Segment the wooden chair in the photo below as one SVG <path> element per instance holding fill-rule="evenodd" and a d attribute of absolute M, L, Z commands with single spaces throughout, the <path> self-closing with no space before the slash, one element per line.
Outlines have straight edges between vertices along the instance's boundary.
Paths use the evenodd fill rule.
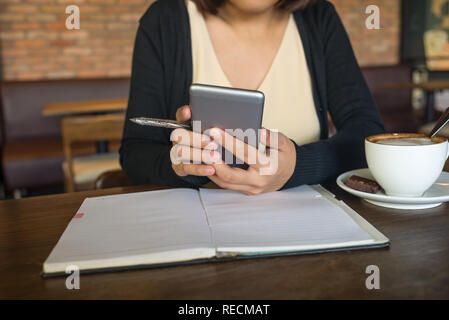
<path fill-rule="evenodd" d="M 120 169 L 119 157 L 117 152 L 102 153 L 73 157 L 72 152 L 72 146 L 75 142 L 88 141 L 92 142 L 105 141 L 116 141 L 121 140 L 125 118 L 125 114 L 108 114 L 106 115 L 84 116 L 65 117 L 62 121 L 62 134 L 65 159 L 63 166 L 65 181 L 65 187 L 67 192 L 83 190 L 94 189 L 96 179 L 105 171 Z"/>
<path fill-rule="evenodd" d="M 101 174 L 96 180 L 95 185 L 95 189 L 102 189 L 119 187 L 130 186 L 131 184 L 130 180 L 127 177 L 125 173 L 122 169 L 117 169 L 119 170 L 115 170 L 107 171 Z"/>

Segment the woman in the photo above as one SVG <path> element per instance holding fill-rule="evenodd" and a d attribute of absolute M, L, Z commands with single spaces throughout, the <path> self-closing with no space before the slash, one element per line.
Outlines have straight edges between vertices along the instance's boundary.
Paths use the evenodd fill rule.
<path fill-rule="evenodd" d="M 278 169 L 270 175 L 259 175 L 260 163 L 251 164 L 247 170 L 232 168 L 222 163 L 185 163 L 198 158 L 191 158 L 181 163 L 171 161 L 170 152 L 185 148 L 190 150 L 201 149 L 200 155 L 217 148 L 212 140 L 223 138 L 224 133 L 219 130 L 211 138 L 202 136 L 201 145 L 177 145 L 177 136 L 192 132 L 174 132 L 171 145 L 169 129 L 142 127 L 127 121 L 120 151 L 122 167 L 133 182 L 178 186 L 200 186 L 211 181 L 223 188 L 254 194 L 262 193 L 300 185 L 321 183 L 347 170 L 366 166 L 364 151 L 364 137 L 385 131 L 383 125 L 355 58 L 345 30 L 332 4 L 323 0 L 160 0 L 153 3 L 140 21 L 135 44 L 130 94 L 127 118 L 141 117 L 167 118 L 188 121 L 191 116 L 188 90 L 191 82 L 260 90 L 266 95 L 262 127 L 279 130 L 278 155 Z M 328 139 L 328 111 L 332 118 L 338 133 Z M 261 142 L 269 146 L 270 130 L 261 135 Z"/>

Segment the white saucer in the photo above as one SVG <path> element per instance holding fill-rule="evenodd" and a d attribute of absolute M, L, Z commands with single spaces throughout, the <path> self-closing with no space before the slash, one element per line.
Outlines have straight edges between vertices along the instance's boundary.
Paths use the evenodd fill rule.
<path fill-rule="evenodd" d="M 337 185 L 346 191 L 367 201 L 373 204 L 384 207 L 398 209 L 407 209 L 411 210 L 432 208 L 440 205 L 445 202 L 449 201 L 449 172 L 443 172 L 435 183 L 420 197 L 395 197 L 386 195 L 382 189 L 375 194 L 369 193 L 356 190 L 349 187 L 344 183 L 351 175 L 355 175 L 369 179 L 374 180 L 368 168 L 350 171 L 342 174 L 337 178 Z"/>

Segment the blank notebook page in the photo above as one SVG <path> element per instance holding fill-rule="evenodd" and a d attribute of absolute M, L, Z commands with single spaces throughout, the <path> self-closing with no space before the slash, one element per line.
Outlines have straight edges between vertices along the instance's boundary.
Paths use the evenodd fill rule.
<path fill-rule="evenodd" d="M 205 214 L 199 198 L 198 191 L 189 189 L 173 189 L 167 190 L 91 198 L 85 199 L 78 212 L 71 221 L 56 246 L 51 253 L 44 265 L 44 272 L 58 272 L 71 262 L 82 269 L 109 267 L 119 267 L 125 265 L 132 265 L 162 263 L 213 257 L 215 252 Z"/>
<path fill-rule="evenodd" d="M 302 186 L 296 188 L 254 196 L 248 196 L 234 191 L 211 189 L 200 189 L 200 196 L 207 212 L 208 220 L 212 233 L 212 237 L 218 252 L 262 253 L 307 250 L 314 250 L 337 247 L 347 247 L 373 243 L 374 239 L 363 229 L 340 207 L 326 198 L 309 186 Z"/>

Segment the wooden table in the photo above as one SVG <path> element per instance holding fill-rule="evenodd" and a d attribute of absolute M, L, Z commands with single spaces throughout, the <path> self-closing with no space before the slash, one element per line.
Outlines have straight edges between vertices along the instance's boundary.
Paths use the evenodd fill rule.
<path fill-rule="evenodd" d="M 127 109 L 128 99 L 126 98 L 116 98 L 114 99 L 90 100 L 81 101 L 65 102 L 51 103 L 44 106 L 42 113 L 45 116 L 64 116 L 86 114 L 91 114 L 96 115 L 114 112 L 123 112 Z M 107 153 L 109 148 L 107 141 L 97 141 L 96 145 L 98 153 Z"/>
<path fill-rule="evenodd" d="M 426 95 L 426 122 L 431 122 L 435 120 L 435 92 L 443 90 L 449 89 L 449 80 L 433 80 L 429 81 L 420 83 L 404 82 L 386 82 L 379 85 L 379 88 L 387 89 L 410 90 L 417 89 L 421 89 L 425 91 Z"/>
<path fill-rule="evenodd" d="M 198 299 L 296 299 L 323 298 L 327 299 L 360 298 L 449 298 L 449 203 L 436 208 L 412 212 L 377 207 L 346 193 L 332 184 L 329 189 L 363 216 L 391 240 L 390 248 L 338 252 L 204 264 L 86 275 L 80 275 L 80 290 L 66 290 L 64 277 L 43 279 L 40 275 L 42 265 L 81 203 L 86 196 L 95 196 L 148 190 L 148 187 L 130 187 L 57 195 L 0 202 L 0 299 L 19 298 L 23 299 L 38 298 L 45 299 L 54 298 L 63 299 L 86 298 L 131 298 L 170 299 L 175 298 Z M 365 270 L 368 265 L 377 265 L 380 269 L 380 290 L 367 290 L 365 286 L 366 277 Z"/>
<path fill-rule="evenodd" d="M 42 113 L 45 116 L 68 115 L 80 114 L 93 113 L 101 113 L 114 112 L 125 111 L 127 107 L 128 102 L 128 98 L 118 98 L 114 99 L 93 100 L 85 101 L 65 102 L 55 103 L 51 103 L 44 106 Z"/>

